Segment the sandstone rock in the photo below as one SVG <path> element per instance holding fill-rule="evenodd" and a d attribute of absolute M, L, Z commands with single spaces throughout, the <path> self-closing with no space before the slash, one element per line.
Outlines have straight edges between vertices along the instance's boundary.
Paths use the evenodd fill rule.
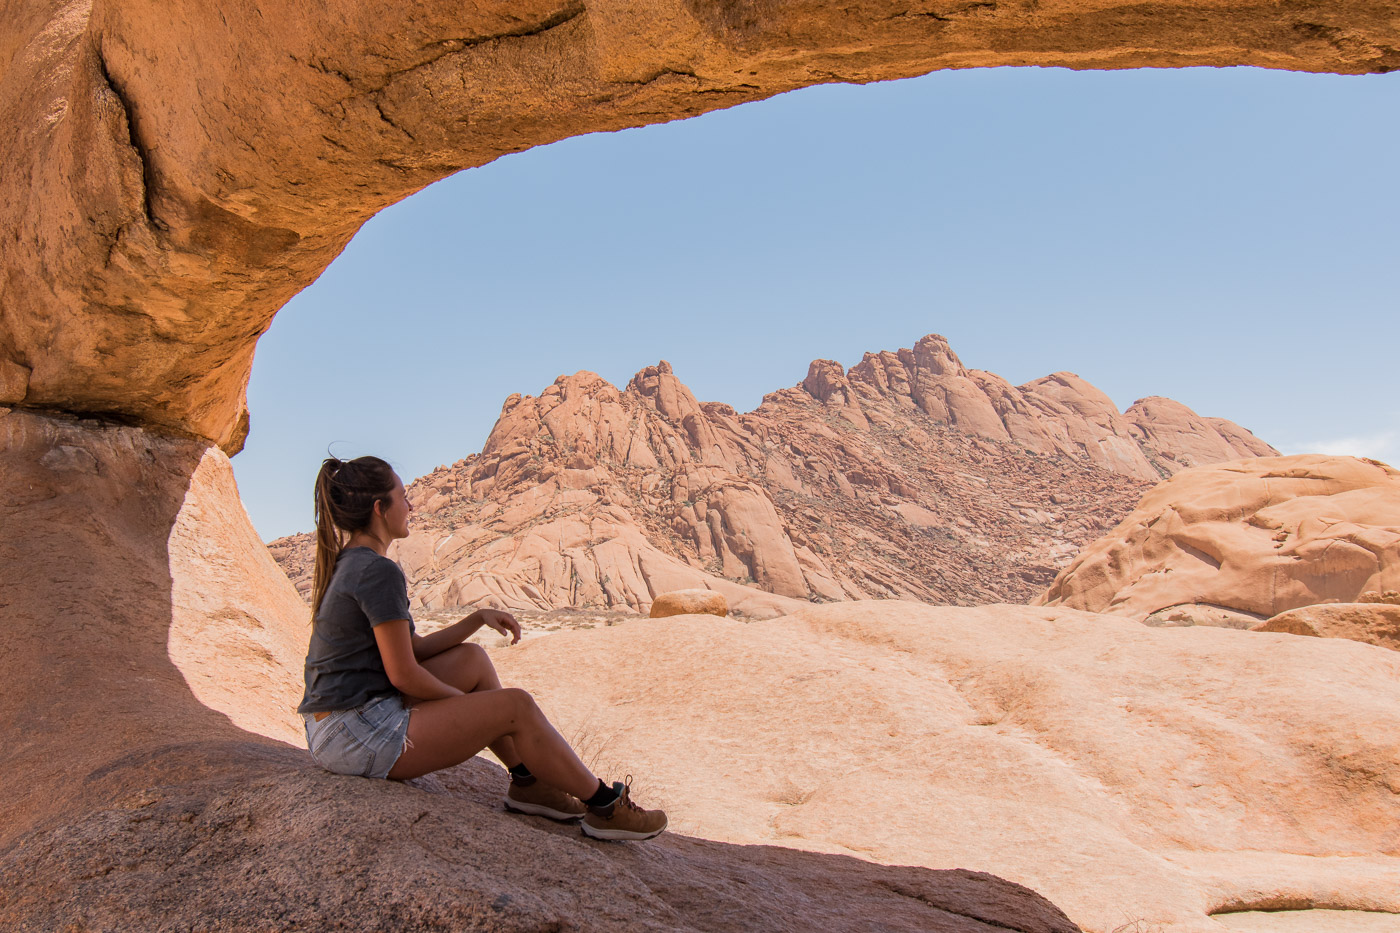
<path fill-rule="evenodd" d="M 0 927 L 7 930 L 116 929 L 465 929 L 500 931 L 567 929 L 721 931 L 811 929 L 991 933 L 1005 929 L 1069 933 L 1073 926 L 1044 897 L 982 873 L 882 866 L 845 855 L 735 845 L 672 833 L 644 847 L 597 844 L 548 821 L 513 817 L 499 809 L 505 773 L 481 760 L 406 785 L 330 775 L 310 765 L 291 706 L 299 696 L 307 611 L 258 544 L 237 499 L 226 459 L 203 444 L 127 428 L 11 411 L 0 415 L 0 656 L 5 659 L 6 689 L 0 692 L 0 765 L 8 779 L 0 803 Z"/>
<path fill-rule="evenodd" d="M 1133 436 L 1130 425 L 1107 396 L 1073 373 L 1060 372 L 1019 387 L 1029 408 L 1041 414 L 1040 420 L 1049 435 L 1054 449 L 1071 451 L 1077 449 L 1106 468 L 1155 483 L 1162 475 L 1151 463 Z M 1034 438 L 1025 434 L 1025 441 L 1030 442 Z"/>
<path fill-rule="evenodd" d="M 1099 68 L 1249 65 L 1310 71 L 1383 72 L 1400 67 L 1400 31 L 1386 6 L 1354 0 L 1240 7 L 1176 0 L 1148 15 L 1076 2 L 1050 12 L 1001 6 L 910 13 L 877 3 L 789 6 L 752 15 L 721 6 L 658 2 L 641 6 L 530 3 L 500 10 L 432 0 L 407 6 L 358 0 L 319 16 L 286 1 L 239 7 L 129 0 L 97 5 L 35 0 L 10 10 L 0 44 L 6 66 L 0 85 L 0 163 L 8 168 L 0 227 L 26 234 L 0 241 L 0 268 L 7 286 L 0 338 L 4 359 L 29 370 L 25 404 L 72 411 L 107 412 L 216 440 L 235 451 L 248 431 L 243 398 L 255 342 L 279 307 L 314 279 L 374 212 L 458 170 L 565 137 L 686 117 L 822 82 L 871 82 L 954 68 L 1021 65 Z M 967 376 L 918 387 L 923 404 L 997 437 L 996 420 Z"/>
<path fill-rule="evenodd" d="M 5 530 L 0 547 L 1 656 L 6 659 L 8 685 L 0 699 L 4 721 L 21 730 L 0 746 L 0 765 L 8 774 L 33 776 L 14 781 L 0 803 L 0 847 L 71 808 L 103 801 L 106 787 L 126 792 L 155 783 L 148 772 L 135 777 L 131 770 L 176 742 L 223 744 L 229 755 L 259 755 L 297 737 L 301 726 L 292 710 L 301 693 L 293 673 L 304 658 L 307 617 L 305 606 L 259 545 L 238 499 L 226 458 L 203 443 L 157 436 L 138 429 L 13 411 L 0 416 L 0 522 Z"/>
<path fill-rule="evenodd" d="M 1246 933 L 1316 933 L 1323 930 L 1327 933 L 1397 933 L 1400 929 L 1400 915 L 1377 911 L 1352 911 L 1306 908 L 1288 908 L 1286 909 L 1234 912 L 1216 915 L 1215 920 L 1225 928 Z"/>
<path fill-rule="evenodd" d="M 1197 603 L 1177 605 L 1151 613 L 1143 620 L 1145 624 L 1152 626 L 1183 626 L 1204 625 L 1228 628 L 1249 629 L 1266 620 L 1258 614 L 1219 606 Z"/>
<path fill-rule="evenodd" d="M 1326 638 L 1345 638 L 1400 651 L 1400 605 L 1376 602 L 1311 605 L 1286 611 L 1252 627 L 1252 631 L 1275 632 Z"/>
<path fill-rule="evenodd" d="M 1388 590 L 1400 585 L 1400 473 L 1379 462 L 1351 458 L 1305 455 L 1236 461 L 1184 471 L 1153 489 L 1117 528 L 1087 548 L 1059 575 L 1038 603 L 1128 616 L 1139 620 L 1176 607 L 1207 605 L 1266 619 L 1284 611 L 1323 602 L 1351 602 L 1365 592 Z"/>
<path fill-rule="evenodd" d="M 494 655 L 508 682 L 531 686 L 567 736 L 597 735 L 589 757 L 600 772 L 638 774 L 638 795 L 671 811 L 673 833 L 646 847 L 600 846 L 569 829 L 500 812 L 501 771 L 480 761 L 404 786 L 322 774 L 283 741 L 300 672 L 289 647 L 305 632 L 305 615 L 267 562 L 242 544 L 253 539 L 220 456 L 195 443 L 130 429 L 13 413 L 0 417 L 0 515 L 4 516 L 1 646 L 9 679 L 0 700 L 3 721 L 26 724 L 22 741 L 0 742 L 0 767 L 17 778 L 0 801 L 0 926 L 49 930 L 71 923 L 75 903 L 91 927 L 259 927 L 270 915 L 294 926 L 376 930 L 398 925 L 506 930 L 606 925 L 608 929 L 740 929 L 1070 931 L 1070 923 L 1021 883 L 1045 891 L 1094 933 L 1149 915 L 1169 933 L 1212 930 L 1207 912 L 1301 902 L 1389 911 L 1400 909 L 1394 837 L 1400 775 L 1393 723 L 1400 706 L 1400 658 L 1344 639 L 1295 639 L 1206 628 L 1151 629 L 1107 616 L 1007 606 L 955 610 L 888 601 L 815 607 L 760 625 L 685 617 L 535 638 Z M 875 834 L 866 808 L 850 807 L 851 785 L 873 800 L 919 802 L 885 808 Z M 189 650 L 225 632 L 233 657 Z M 560 879 L 585 876 L 599 884 L 562 889 Z M 256 625 L 225 607 L 248 607 Z"/>
<path fill-rule="evenodd" d="M 814 360 L 802 385 L 770 394 L 757 410 L 740 416 L 730 406 L 699 402 L 666 362 L 640 370 L 622 391 L 589 371 L 560 377 L 537 397 L 511 395 L 482 452 L 411 483 L 415 536 L 395 546 L 420 605 L 434 609 L 479 604 L 515 609 L 624 608 L 643 613 L 659 593 L 688 586 L 723 592 L 732 607 L 750 618 L 780 616 L 801 600 L 895 597 L 947 603 L 1030 599 L 1088 541 L 1130 509 L 1147 486 L 1133 477 L 1157 474 L 1173 437 L 1204 458 L 1186 424 L 1153 447 L 1140 446 L 1131 424 L 1100 391 L 1067 373 L 1017 389 L 994 375 L 965 369 L 944 339 L 930 334 L 909 350 L 871 354 L 847 373 L 833 361 Z M 271 549 L 303 593 L 309 592 L 312 538 L 303 536 L 272 543 Z M 1188 411 L 1161 399 L 1152 411 Z"/>
<path fill-rule="evenodd" d="M 650 608 L 650 618 L 659 618 L 685 614 L 707 614 L 723 617 L 728 616 L 728 606 L 723 596 L 712 591 L 691 589 L 664 593 L 657 597 Z"/>
<path fill-rule="evenodd" d="M 27 394 L 29 372 L 28 368 L 12 361 L 0 357 L 0 405 L 8 405 L 22 402 Z"/>
<path fill-rule="evenodd" d="M 566 735 L 582 729 L 607 738 L 596 759 L 602 766 L 627 764 L 667 806 L 673 826 L 727 842 L 851 854 L 880 863 L 987 871 L 1042 892 L 1091 933 L 1139 929 L 1197 933 L 1219 930 L 1210 913 L 1317 904 L 1358 910 L 1399 911 L 1400 744 L 1393 724 L 1400 707 L 1400 656 L 1341 639 L 1303 639 L 1214 628 L 1146 628 L 1131 620 L 1064 609 L 994 606 L 961 609 L 878 600 L 815 607 L 757 626 L 716 619 L 678 618 L 661 627 L 640 620 L 593 631 L 553 634 L 493 654 L 507 681 L 544 691 L 546 707 Z"/>
<path fill-rule="evenodd" d="M 284 677 L 284 672 L 299 672 L 305 658 L 311 623 L 309 609 L 288 583 L 253 530 L 242 505 L 228 459 L 215 449 L 205 451 L 194 471 L 166 542 L 170 563 L 170 618 L 167 647 L 170 663 L 177 668 L 195 699 L 243 730 L 298 745 L 304 741 L 303 725 L 294 712 L 304 690 L 300 676 Z M 257 695 L 262 702 L 250 703 L 247 698 Z"/>
<path fill-rule="evenodd" d="M 1207 463 L 1247 456 L 1276 455 L 1276 451 L 1244 429 L 1222 419 L 1203 419 L 1179 403 L 1165 399 L 1144 399 L 1122 414 L 1105 394 L 1072 373 L 1057 373 L 1016 388 L 994 374 L 966 369 L 941 335 L 927 335 L 910 350 L 870 354 L 848 374 L 853 391 L 865 407 L 914 404 L 933 419 L 989 439 L 1013 442 L 1034 452 L 1084 457 L 1108 470 L 1154 482 L 1190 463 Z M 810 391 L 825 392 L 830 375 L 814 379 L 809 373 Z M 890 414 L 862 411 L 861 415 L 884 423 Z M 853 407 L 849 402 L 841 403 L 843 412 Z"/>
<path fill-rule="evenodd" d="M 1141 437 L 1141 444 L 1152 453 L 1154 462 L 1170 473 L 1186 468 L 1236 459 L 1242 456 L 1274 456 L 1279 453 L 1240 427 L 1222 419 L 1201 418 L 1181 403 L 1160 397 L 1151 397 L 1136 401 L 1123 415 Z"/>

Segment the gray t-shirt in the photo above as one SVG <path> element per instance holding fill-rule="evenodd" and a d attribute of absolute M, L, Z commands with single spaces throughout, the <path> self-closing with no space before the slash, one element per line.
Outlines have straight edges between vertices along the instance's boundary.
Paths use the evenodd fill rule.
<path fill-rule="evenodd" d="M 314 621 L 305 667 L 305 693 L 297 712 L 304 713 L 349 709 L 364 704 L 373 698 L 398 692 L 388 679 L 372 628 L 387 621 L 409 620 L 411 633 L 415 630 L 409 610 L 405 575 L 396 563 L 367 547 L 353 547 L 341 552 Z"/>

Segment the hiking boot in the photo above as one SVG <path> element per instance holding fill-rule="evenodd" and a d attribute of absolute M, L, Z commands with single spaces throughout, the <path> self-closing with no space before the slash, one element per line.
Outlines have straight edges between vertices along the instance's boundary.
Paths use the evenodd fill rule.
<path fill-rule="evenodd" d="M 666 814 L 660 810 L 646 810 L 638 806 L 630 800 L 630 788 L 631 780 L 630 775 L 626 782 L 614 782 L 613 789 L 618 795 L 618 799 L 605 807 L 589 807 L 581 825 L 583 834 L 593 838 L 611 840 L 645 840 L 660 834 L 668 825 Z"/>
<path fill-rule="evenodd" d="M 588 810 L 580 800 L 536 778 L 528 787 L 512 781 L 503 802 L 506 810 L 532 815 L 537 815 L 560 821 L 573 821 L 582 818 Z"/>

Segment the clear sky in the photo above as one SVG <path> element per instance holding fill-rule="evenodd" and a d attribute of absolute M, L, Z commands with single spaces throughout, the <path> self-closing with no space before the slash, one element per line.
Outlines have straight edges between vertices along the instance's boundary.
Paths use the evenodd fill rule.
<path fill-rule="evenodd" d="M 560 374 L 589 368 L 621 387 L 638 369 L 666 358 L 698 397 L 752 410 L 765 392 L 799 383 L 815 357 L 853 365 L 864 351 L 907 347 L 927 332 L 946 335 L 967 366 L 999 373 L 1016 385 L 1061 369 L 1079 373 L 1125 408 L 1140 397 L 1160 394 L 1243 425 L 1286 453 L 1314 451 L 1368 455 L 1400 465 L 1400 172 L 1400 75 L 1349 77 L 1228 69 L 1073 72 L 1053 68 L 952 71 L 883 85 L 818 87 L 677 123 L 565 140 L 453 176 L 378 214 L 319 279 L 283 309 L 258 347 L 249 394 L 253 433 L 233 465 L 253 523 L 266 539 L 312 527 L 311 484 L 322 457 L 375 453 L 392 461 L 406 481 L 480 449 L 509 393 L 537 394 Z"/>

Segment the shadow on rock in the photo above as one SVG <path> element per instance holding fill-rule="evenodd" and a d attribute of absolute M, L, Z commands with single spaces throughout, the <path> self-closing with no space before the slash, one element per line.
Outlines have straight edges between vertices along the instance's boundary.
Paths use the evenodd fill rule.
<path fill-rule="evenodd" d="M 0 699 L 7 734 L 0 751 L 7 792 L 0 801 L 0 926 L 7 929 L 272 930 L 793 930 L 1070 931 L 1076 928 L 1043 897 L 992 875 L 875 865 L 846 857 L 670 836 L 636 845 L 588 841 L 574 828 L 506 814 L 499 805 L 504 773 L 479 759 L 410 785 L 330 775 L 312 766 L 305 752 L 268 737 L 288 732 L 287 652 L 304 624 L 304 611 L 261 618 L 229 607 L 281 604 L 256 586 L 292 591 L 263 550 L 249 558 L 247 522 L 230 482 L 206 480 L 210 462 L 226 474 L 227 460 L 201 443 L 125 427 L 0 409 L 0 514 L 3 518 L 0 650 L 9 682 Z M 215 649 L 246 643 L 248 663 Z"/>

